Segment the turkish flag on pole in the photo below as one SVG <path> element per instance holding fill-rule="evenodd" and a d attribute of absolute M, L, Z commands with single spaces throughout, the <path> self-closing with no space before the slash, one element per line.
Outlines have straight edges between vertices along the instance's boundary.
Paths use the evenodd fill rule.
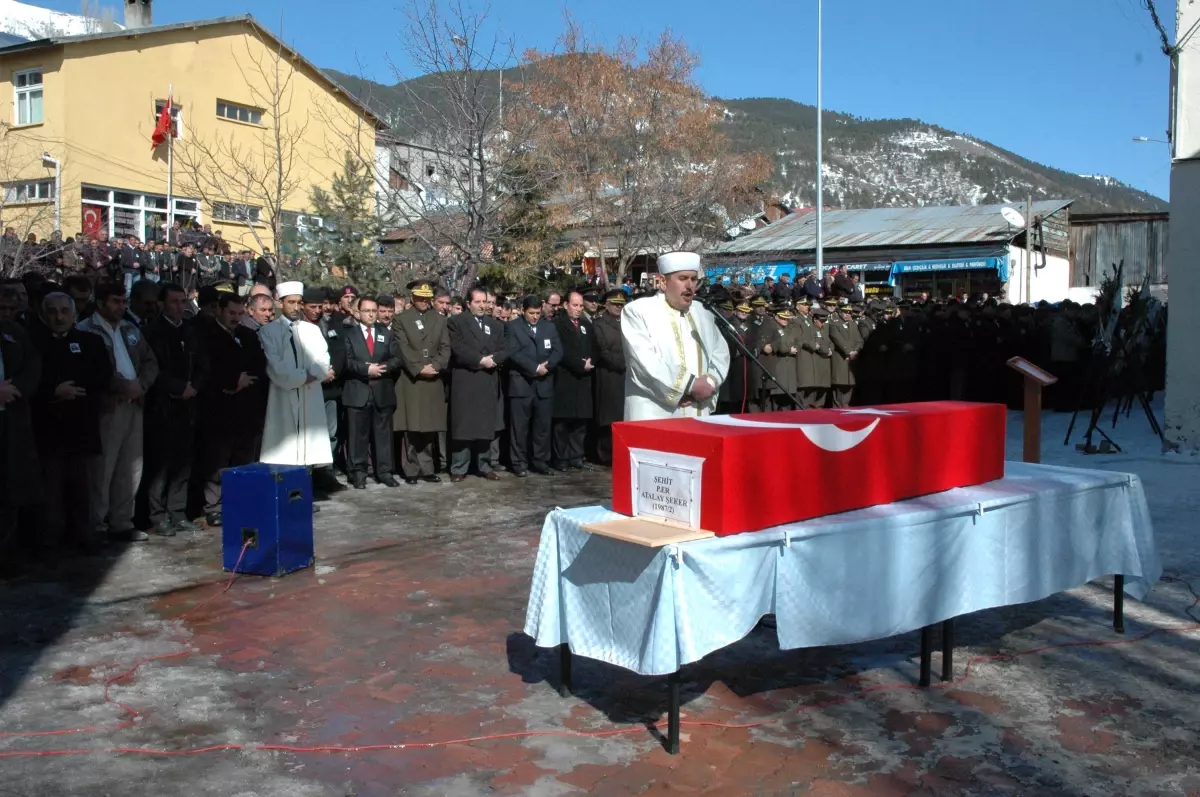
<path fill-rule="evenodd" d="M 152 147 L 152 151 L 162 145 L 172 133 L 172 99 L 169 95 L 159 116 L 159 117 L 151 139 Z"/>

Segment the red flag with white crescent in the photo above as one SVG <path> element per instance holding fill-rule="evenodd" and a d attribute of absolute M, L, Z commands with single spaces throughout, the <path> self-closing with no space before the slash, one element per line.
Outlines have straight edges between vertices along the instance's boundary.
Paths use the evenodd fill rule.
<path fill-rule="evenodd" d="M 172 131 L 172 98 L 169 96 L 165 102 L 159 117 L 151 139 L 152 147 L 152 151 L 160 146 L 165 142 Z"/>

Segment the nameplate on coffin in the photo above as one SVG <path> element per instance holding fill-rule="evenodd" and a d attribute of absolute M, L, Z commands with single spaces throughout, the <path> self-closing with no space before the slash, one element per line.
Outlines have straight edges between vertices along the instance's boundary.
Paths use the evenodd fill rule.
<path fill-rule="evenodd" d="M 703 466 L 704 458 L 676 453 L 637 448 L 629 448 L 631 491 L 634 497 L 632 516 L 656 518 L 672 524 L 695 530 L 700 529 Z"/>

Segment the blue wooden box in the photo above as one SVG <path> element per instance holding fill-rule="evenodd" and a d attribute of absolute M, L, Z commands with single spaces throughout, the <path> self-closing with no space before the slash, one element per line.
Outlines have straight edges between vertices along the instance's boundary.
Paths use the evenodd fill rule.
<path fill-rule="evenodd" d="M 222 472 L 223 566 L 225 570 L 268 576 L 279 576 L 311 566 L 314 560 L 313 503 L 311 476 L 305 467 L 255 463 L 227 469 Z M 243 556 L 241 548 L 248 544 Z"/>

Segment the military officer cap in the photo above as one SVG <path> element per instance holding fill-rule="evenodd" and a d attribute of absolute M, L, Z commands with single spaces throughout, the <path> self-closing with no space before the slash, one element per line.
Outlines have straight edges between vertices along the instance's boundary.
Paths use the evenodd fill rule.
<path fill-rule="evenodd" d="M 731 312 L 734 310 L 734 302 L 730 299 L 726 299 L 718 304 L 719 309 Z"/>
<path fill-rule="evenodd" d="M 743 312 L 747 313 L 752 312 L 753 307 L 745 302 L 740 302 L 734 309 L 738 312 Z"/>
<path fill-rule="evenodd" d="M 421 280 L 414 283 L 410 283 L 411 292 L 413 297 L 430 299 L 434 298 L 434 290 L 431 284 L 427 281 Z"/>
<path fill-rule="evenodd" d="M 821 307 L 815 307 L 811 313 L 814 317 L 819 318 L 825 318 L 829 315 L 828 311 Z"/>
<path fill-rule="evenodd" d="M 839 301 L 835 298 L 831 297 L 823 300 L 823 305 L 828 308 L 829 307 L 836 307 Z"/>
<path fill-rule="evenodd" d="M 301 301 L 305 304 L 323 304 L 326 300 L 326 290 L 319 286 L 313 286 L 304 288 Z"/>
<path fill-rule="evenodd" d="M 233 285 L 228 282 L 220 282 L 215 285 L 216 291 L 226 293 L 235 293 L 235 289 Z"/>
<path fill-rule="evenodd" d="M 790 319 L 794 317 L 794 313 L 789 305 L 778 305 L 773 313 L 777 318 Z"/>
<path fill-rule="evenodd" d="M 381 293 L 377 295 L 377 304 L 381 306 L 385 305 L 390 306 L 395 304 L 395 299 L 393 295 L 389 293 Z"/>
<path fill-rule="evenodd" d="M 614 289 L 607 292 L 604 297 L 605 304 L 625 305 L 628 301 L 626 295 L 622 289 Z"/>
<path fill-rule="evenodd" d="M 357 297 L 359 293 L 358 289 L 352 285 L 345 285 L 341 290 L 341 295 L 352 295 Z"/>
<path fill-rule="evenodd" d="M 582 297 L 584 301 L 596 303 L 600 299 L 595 291 L 590 290 L 583 293 Z"/>
<path fill-rule="evenodd" d="M 768 302 L 766 298 L 760 295 L 753 297 L 750 303 L 753 307 L 758 307 L 767 306 Z"/>

